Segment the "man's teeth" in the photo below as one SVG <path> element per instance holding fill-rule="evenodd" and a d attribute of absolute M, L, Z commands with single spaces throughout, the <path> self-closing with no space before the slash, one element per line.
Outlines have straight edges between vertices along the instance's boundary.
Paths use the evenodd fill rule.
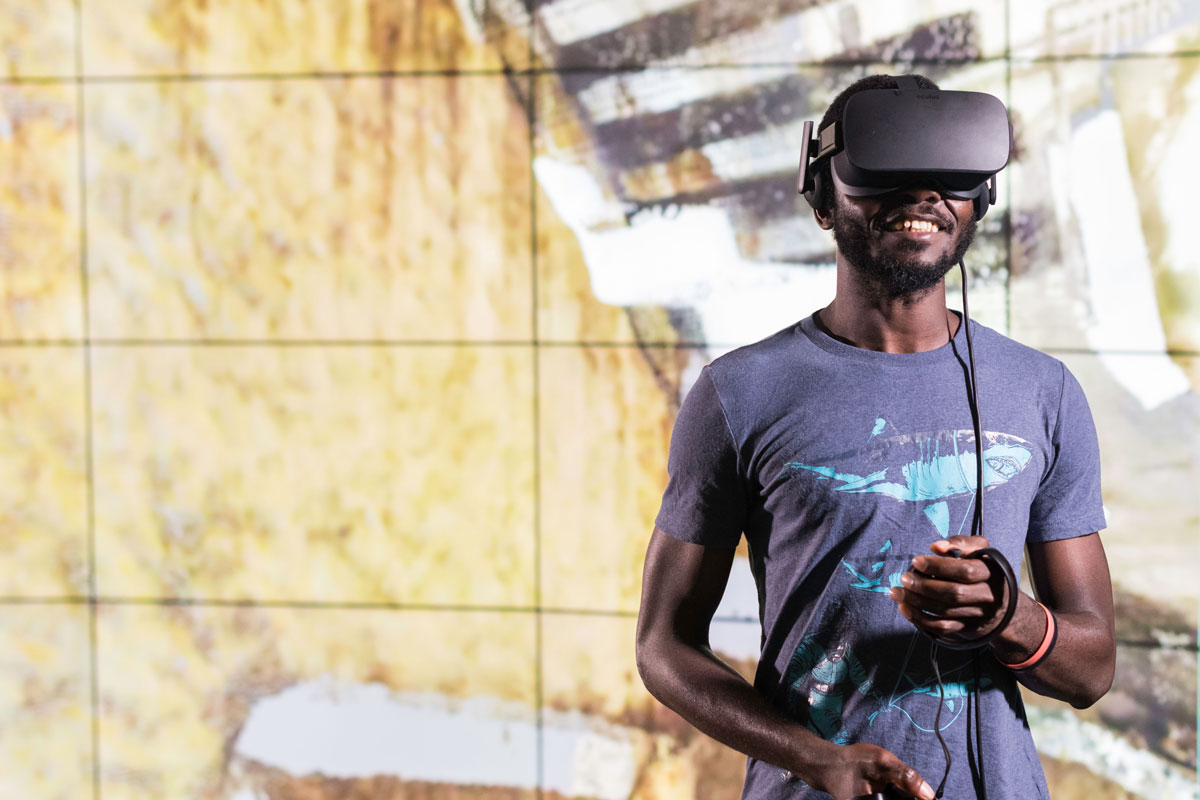
<path fill-rule="evenodd" d="M 939 231 L 940 227 L 935 223 L 922 220 L 898 220 L 894 222 L 889 226 L 889 230 L 895 231 L 932 232 Z"/>

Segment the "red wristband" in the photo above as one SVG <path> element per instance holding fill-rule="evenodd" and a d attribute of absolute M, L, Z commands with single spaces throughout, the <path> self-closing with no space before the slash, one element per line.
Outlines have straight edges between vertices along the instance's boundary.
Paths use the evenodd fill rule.
<path fill-rule="evenodd" d="M 1043 639 L 1037 649 L 1027 660 L 1014 664 L 1009 664 L 1001 661 L 1000 664 L 1011 670 L 1017 671 L 1029 669 L 1037 665 L 1046 658 L 1056 643 L 1057 637 L 1057 624 L 1054 615 L 1043 603 L 1037 602 L 1046 615 L 1046 631 Z"/>

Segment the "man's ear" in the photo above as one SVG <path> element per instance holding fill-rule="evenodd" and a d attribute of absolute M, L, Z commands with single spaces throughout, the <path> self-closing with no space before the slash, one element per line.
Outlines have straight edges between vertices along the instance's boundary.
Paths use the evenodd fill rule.
<path fill-rule="evenodd" d="M 833 226 L 832 214 L 830 213 L 830 209 L 814 209 L 813 212 L 815 220 L 820 227 L 825 230 L 831 230 Z"/>

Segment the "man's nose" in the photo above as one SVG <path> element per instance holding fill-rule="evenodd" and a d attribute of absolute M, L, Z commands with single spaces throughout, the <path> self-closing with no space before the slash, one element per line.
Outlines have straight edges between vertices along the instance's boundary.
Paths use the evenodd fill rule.
<path fill-rule="evenodd" d="M 933 203 L 941 202 L 942 197 L 940 191 L 932 185 L 912 184 L 899 190 L 897 195 L 913 204 L 919 204 L 924 202 Z"/>

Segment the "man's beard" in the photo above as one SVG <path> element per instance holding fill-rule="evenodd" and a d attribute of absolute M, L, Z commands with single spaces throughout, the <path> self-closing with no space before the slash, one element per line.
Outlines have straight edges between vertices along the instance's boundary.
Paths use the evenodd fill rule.
<path fill-rule="evenodd" d="M 865 233 L 851 226 L 844 215 L 835 210 L 833 217 L 833 231 L 836 245 L 848 263 L 880 289 L 882 295 L 889 299 L 923 296 L 943 279 L 946 273 L 962 259 L 973 240 L 977 229 L 977 222 L 973 215 L 959 235 L 954 250 L 929 266 L 889 255 L 872 256 Z M 925 248 L 920 242 L 906 242 L 901 244 L 916 256 Z"/>

